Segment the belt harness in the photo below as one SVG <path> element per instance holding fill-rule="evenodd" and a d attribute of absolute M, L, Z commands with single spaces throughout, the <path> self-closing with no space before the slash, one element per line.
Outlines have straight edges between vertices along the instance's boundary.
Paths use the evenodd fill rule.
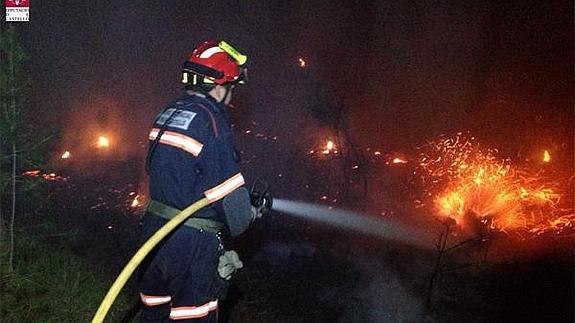
<path fill-rule="evenodd" d="M 205 231 L 213 234 L 217 234 L 224 228 L 224 224 L 218 221 L 210 219 L 202 218 L 190 218 L 184 222 L 184 225 L 197 229 L 201 231 Z M 154 200 L 151 200 L 146 209 L 149 212 L 169 220 L 173 218 L 182 211 Z"/>

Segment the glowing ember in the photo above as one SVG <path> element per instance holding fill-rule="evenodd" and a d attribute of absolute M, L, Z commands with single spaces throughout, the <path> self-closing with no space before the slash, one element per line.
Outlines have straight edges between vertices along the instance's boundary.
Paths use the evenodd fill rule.
<path fill-rule="evenodd" d="M 22 173 L 22 176 L 31 177 L 39 177 L 47 181 L 60 181 L 58 180 L 66 181 L 68 178 L 58 175 L 55 173 L 43 173 L 39 170 L 29 170 L 31 171 L 26 171 Z"/>
<path fill-rule="evenodd" d="M 136 207 L 140 206 L 139 195 L 136 195 L 132 201 L 131 205 L 129 205 L 133 208 L 137 208 Z"/>
<path fill-rule="evenodd" d="M 39 176 L 40 174 L 40 170 L 29 170 L 31 171 L 26 171 L 22 173 L 22 176 L 35 177 Z"/>
<path fill-rule="evenodd" d="M 392 161 L 393 164 L 406 164 L 407 162 L 407 161 L 401 158 L 397 157 L 395 157 Z"/>
<path fill-rule="evenodd" d="M 298 62 L 300 67 L 303 68 L 306 66 L 306 62 L 303 58 L 299 57 L 301 58 L 298 58 Z"/>
<path fill-rule="evenodd" d="M 551 161 L 551 156 L 549 152 L 550 151 L 545 150 L 543 154 L 543 159 L 542 157 L 543 162 L 548 163 Z"/>
<path fill-rule="evenodd" d="M 380 151 L 376 151 L 375 150 L 374 155 L 378 156 L 382 154 L 381 153 Z"/>
<path fill-rule="evenodd" d="M 459 225 L 465 228 L 475 228 L 479 225 L 494 230 L 506 232 L 541 234 L 543 232 L 565 233 L 569 230 L 573 231 L 575 220 L 572 209 L 558 207 L 562 196 L 559 192 L 559 179 L 545 178 L 544 174 L 527 170 L 511 164 L 510 160 L 496 157 L 498 152 L 494 149 L 482 149 L 473 137 L 467 138 L 460 133 L 454 138 L 447 138 L 432 142 L 422 149 L 416 174 L 424 184 L 427 193 L 439 216 L 451 218 Z"/>
<path fill-rule="evenodd" d="M 64 179 L 62 177 L 54 173 L 50 173 L 48 174 L 43 174 L 42 177 L 44 180 L 53 181 L 60 179 Z"/>
<path fill-rule="evenodd" d="M 97 143 L 97 147 L 100 148 L 108 148 L 110 144 L 109 141 L 109 139 L 105 136 L 99 136 Z"/>
<path fill-rule="evenodd" d="M 67 159 L 71 157 L 71 153 L 69 151 L 65 151 L 62 155 L 61 158 L 63 159 Z"/>

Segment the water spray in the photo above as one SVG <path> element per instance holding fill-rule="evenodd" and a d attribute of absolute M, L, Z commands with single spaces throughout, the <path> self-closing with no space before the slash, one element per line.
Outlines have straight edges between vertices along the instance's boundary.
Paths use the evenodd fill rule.
<path fill-rule="evenodd" d="M 293 201 L 282 199 L 275 199 L 273 202 L 273 210 L 286 214 L 321 223 L 369 235 L 373 235 L 382 238 L 394 240 L 419 247 L 428 248 L 433 248 L 433 239 L 421 231 L 413 227 L 386 219 L 370 217 L 350 211 L 331 208 L 315 204 Z"/>

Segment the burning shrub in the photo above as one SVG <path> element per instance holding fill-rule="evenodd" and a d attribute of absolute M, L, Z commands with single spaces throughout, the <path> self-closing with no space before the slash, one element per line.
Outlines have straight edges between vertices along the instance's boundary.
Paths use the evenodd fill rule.
<path fill-rule="evenodd" d="M 423 187 L 426 204 L 431 206 L 438 217 L 453 219 L 460 228 L 475 232 L 483 227 L 507 233 L 516 233 L 524 237 L 550 232 L 561 234 L 573 232 L 575 218 L 572 208 L 565 207 L 562 198 L 567 185 L 559 176 L 544 168 L 535 169 L 527 165 L 513 164 L 510 158 L 499 158 L 497 149 L 483 148 L 474 137 L 458 133 L 455 137 L 443 138 L 430 142 L 419 149 L 420 153 L 414 174 Z"/>

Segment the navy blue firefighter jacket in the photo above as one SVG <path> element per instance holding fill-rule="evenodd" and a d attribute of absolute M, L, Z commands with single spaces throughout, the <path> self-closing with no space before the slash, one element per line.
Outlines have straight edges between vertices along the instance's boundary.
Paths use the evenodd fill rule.
<path fill-rule="evenodd" d="M 196 213 L 194 217 L 210 218 L 226 224 L 232 235 L 237 235 L 245 231 L 251 222 L 251 210 L 248 193 L 244 186 L 244 179 L 240 171 L 238 158 L 234 146 L 225 106 L 201 95 L 184 93 L 165 108 L 156 118 L 149 135 L 150 145 L 148 156 L 149 182 L 151 199 L 181 210 L 205 197 L 213 203 Z"/>

